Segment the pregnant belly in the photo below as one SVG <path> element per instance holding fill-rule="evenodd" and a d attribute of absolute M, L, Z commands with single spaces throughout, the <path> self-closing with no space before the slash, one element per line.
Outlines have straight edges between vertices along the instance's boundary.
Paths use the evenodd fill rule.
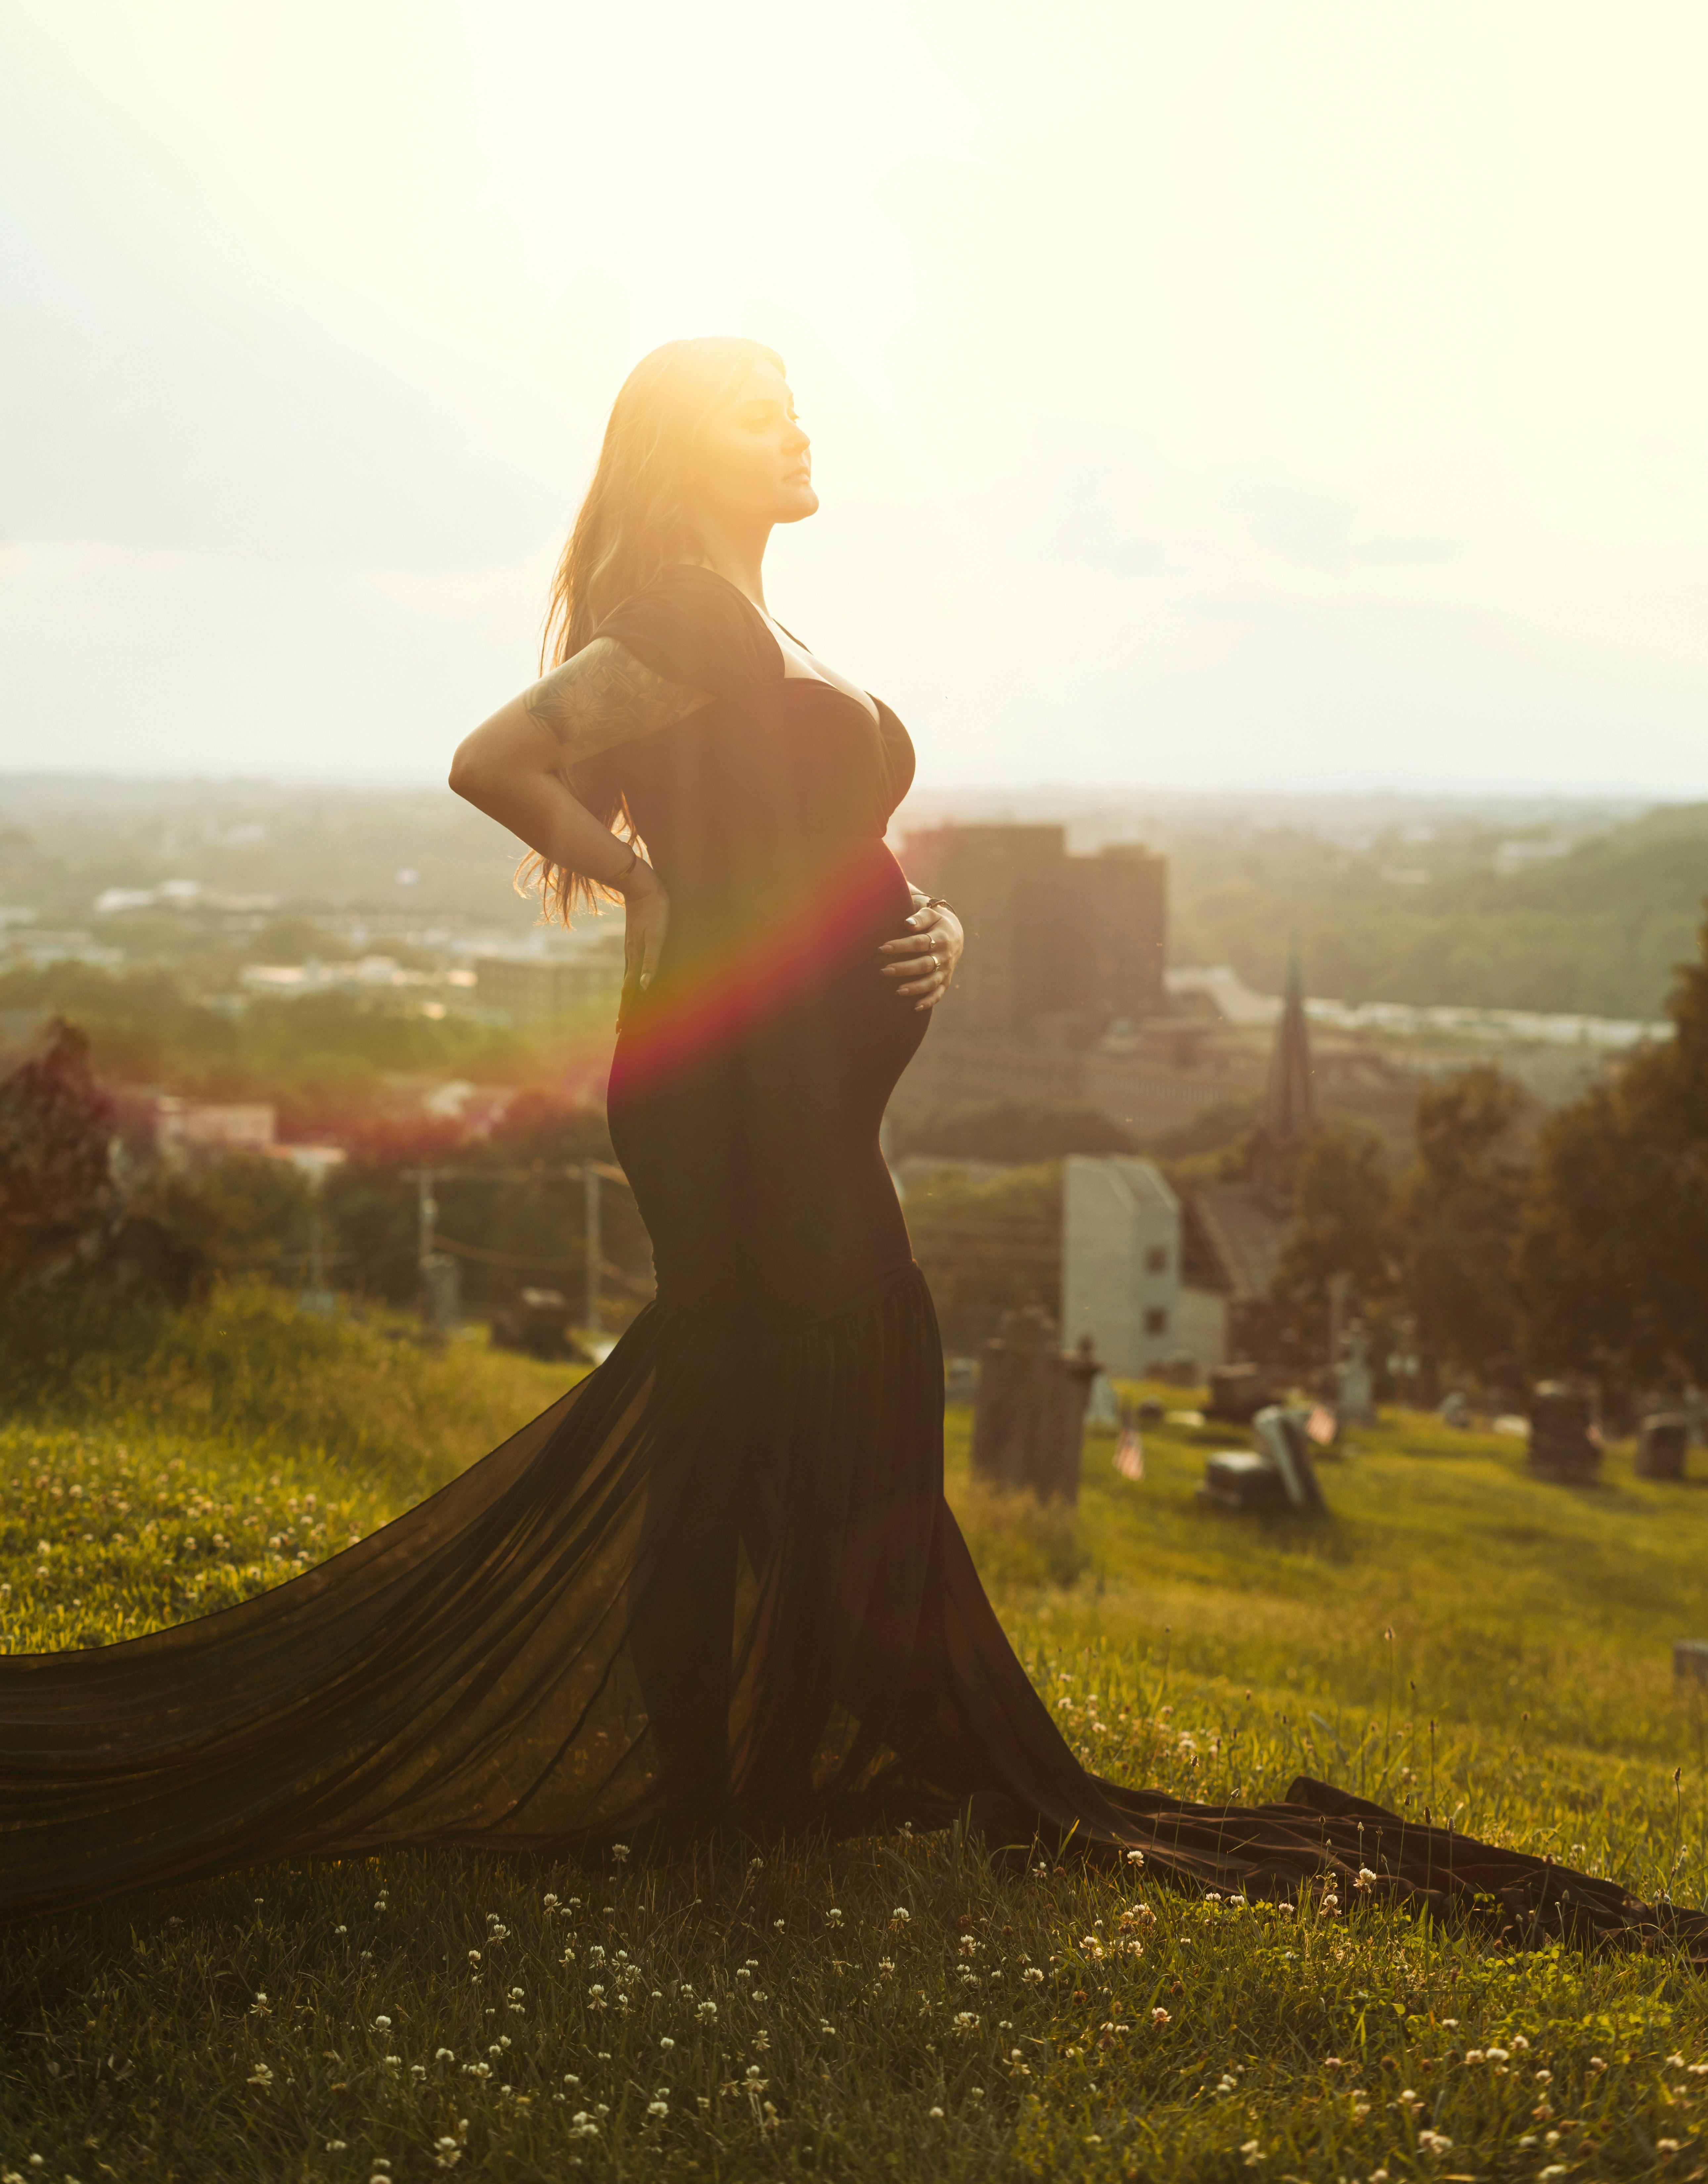
<path fill-rule="evenodd" d="M 743 1299 L 811 1318 L 907 1260 L 907 1234 L 877 1142 L 885 1104 L 929 1021 L 882 978 L 878 945 L 901 930 L 912 902 L 893 859 L 874 841 L 822 868 L 814 889 L 797 892 L 775 931 L 748 932 L 733 949 L 727 920 L 694 914 L 673 922 L 667 972 L 624 1020 L 611 1078 L 607 1106 L 612 1138 L 652 1240 L 661 1300 L 694 1312 L 719 1312 Z"/>
<path fill-rule="evenodd" d="M 912 902 L 906 880 L 882 841 L 864 838 L 807 866 L 732 874 L 725 885 L 673 892 L 670 933 L 660 971 L 649 994 L 633 1001 L 625 1012 L 611 1082 L 613 1100 L 715 1065 L 720 1054 L 772 1035 L 786 1022 L 813 1019 L 836 1047 L 833 1021 L 878 1042 L 897 1075 L 917 1044 L 926 1018 L 894 994 L 894 982 L 882 978 L 879 947 L 903 931 Z"/>

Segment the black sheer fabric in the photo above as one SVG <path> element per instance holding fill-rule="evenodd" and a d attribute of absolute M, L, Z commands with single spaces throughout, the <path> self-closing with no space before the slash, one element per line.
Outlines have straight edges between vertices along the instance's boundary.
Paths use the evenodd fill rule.
<path fill-rule="evenodd" d="M 706 571 L 672 570 L 603 626 L 657 671 L 712 693 L 715 703 L 621 755 L 621 784 L 673 900 L 673 927 L 659 979 L 622 1026 L 608 1093 L 612 1136 L 654 1241 L 659 1294 L 588 1379 L 447 1487 L 330 1562 L 232 1609 L 103 1649 L 0 1659 L 0 1914 L 26 1915 L 268 1858 L 437 1843 L 570 1854 L 617 1838 L 657 1855 L 717 1829 L 756 1836 L 946 1825 L 959 1813 L 1011 1856 L 1143 1857 L 1151 1875 L 1254 1894 L 1287 1894 L 1311 1875 L 1373 1874 L 1382 1893 L 1471 1910 L 1515 1940 L 1564 1934 L 1705 1947 L 1708 1920 L 1638 1903 L 1615 1885 L 1409 1822 L 1302 1778 L 1284 1802 L 1248 1808 L 1199 1806 L 1091 1777 L 1074 1758 L 1000 1629 L 942 1494 L 942 1361 L 933 1312 L 877 1142 L 883 1107 L 929 1021 L 879 976 L 878 944 L 901 930 L 911 901 L 882 832 L 913 772 L 905 730 L 824 685 L 787 677 L 772 634 L 740 593 Z"/>

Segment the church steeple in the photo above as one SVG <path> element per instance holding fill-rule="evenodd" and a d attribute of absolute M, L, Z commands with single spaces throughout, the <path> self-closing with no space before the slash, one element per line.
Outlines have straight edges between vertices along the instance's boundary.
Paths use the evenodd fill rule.
<path fill-rule="evenodd" d="M 1269 1067 L 1263 1123 L 1264 1132 L 1275 1149 L 1297 1145 L 1316 1127 L 1314 1081 L 1298 957 L 1290 958 L 1283 1007 Z"/>

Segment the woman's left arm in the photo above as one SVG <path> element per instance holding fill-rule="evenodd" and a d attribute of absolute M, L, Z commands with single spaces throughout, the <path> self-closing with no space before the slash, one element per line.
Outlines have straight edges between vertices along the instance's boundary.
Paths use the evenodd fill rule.
<path fill-rule="evenodd" d="M 912 1000 L 917 1010 L 933 1009 L 946 994 L 965 945 L 965 936 L 958 918 L 946 904 L 929 898 L 918 887 L 910 888 L 915 907 L 907 922 L 907 934 L 881 944 L 882 975 L 895 983 L 897 997 Z"/>

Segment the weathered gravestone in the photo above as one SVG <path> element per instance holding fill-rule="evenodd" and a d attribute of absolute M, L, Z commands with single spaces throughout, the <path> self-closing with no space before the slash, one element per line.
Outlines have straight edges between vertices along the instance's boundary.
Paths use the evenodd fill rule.
<path fill-rule="evenodd" d="M 1690 1437 L 1690 1421 L 1683 1412 L 1655 1412 L 1644 1416 L 1639 1427 L 1634 1463 L 1635 1475 L 1649 1479 L 1682 1480 Z"/>
<path fill-rule="evenodd" d="M 1595 1476 L 1602 1457 L 1599 1441 L 1594 1432 L 1591 1399 L 1559 1381 L 1538 1383 L 1531 1399 L 1528 1460 L 1531 1468 L 1540 1475 L 1564 1484 L 1588 1480 Z"/>
<path fill-rule="evenodd" d="M 1074 1351 L 1062 1351 L 1055 1322 L 1036 1305 L 1004 1313 L 999 1334 L 983 1346 L 974 1425 L 972 1465 L 976 1476 L 1012 1490 L 1028 1489 L 1042 1498 L 1077 1499 L 1085 1413 L 1091 1385 L 1102 1369 L 1086 1338 Z"/>
<path fill-rule="evenodd" d="M 545 1362 L 570 1360 L 586 1362 L 569 1323 L 569 1307 L 565 1294 L 554 1289 L 525 1286 L 518 1290 L 511 1304 L 492 1313 L 489 1334 L 493 1346 L 522 1351 Z"/>
<path fill-rule="evenodd" d="M 1362 1322 L 1354 1321 L 1340 1338 L 1340 1354 L 1333 1368 L 1338 1417 L 1342 1424 L 1368 1425 L 1376 1423 L 1374 1399 L 1375 1379 L 1370 1357 L 1370 1339 Z"/>
<path fill-rule="evenodd" d="M 1309 1435 L 1300 1416 L 1276 1404 L 1264 1407 L 1251 1423 L 1255 1450 L 1220 1451 L 1208 1457 L 1204 1479 L 1197 1491 L 1200 1499 L 1236 1511 L 1287 1511 L 1309 1516 L 1324 1514 L 1326 1507 L 1311 1457 Z"/>

